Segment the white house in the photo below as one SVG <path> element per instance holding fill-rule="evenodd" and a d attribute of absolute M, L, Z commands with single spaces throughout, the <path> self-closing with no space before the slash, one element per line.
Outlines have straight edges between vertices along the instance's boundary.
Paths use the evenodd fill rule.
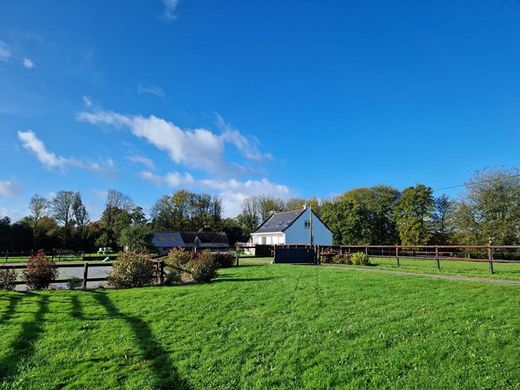
<path fill-rule="evenodd" d="M 310 244 L 311 212 L 311 208 L 305 208 L 300 210 L 281 212 L 275 213 L 263 223 L 259 227 L 256 231 L 251 234 L 251 240 L 253 245 L 277 245 L 306 244 Z M 332 245 L 333 235 L 331 231 L 319 218 L 313 211 L 312 214 L 312 223 L 313 243 L 319 245 Z"/>

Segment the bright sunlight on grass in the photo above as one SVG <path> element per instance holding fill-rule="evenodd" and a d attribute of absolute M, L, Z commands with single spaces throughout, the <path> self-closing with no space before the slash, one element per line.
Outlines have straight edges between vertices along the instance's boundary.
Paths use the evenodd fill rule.
<path fill-rule="evenodd" d="M 405 277 L 378 273 L 346 272 L 328 267 L 247 264 L 237 268 L 221 270 L 219 278 L 211 284 L 146 288 L 129 290 L 53 291 L 26 293 L 2 293 L 0 300 L 0 366 L 1 388 L 149 388 L 257 388 L 444 388 L 520 388 L 520 287 L 473 282 L 435 280 L 419 277 Z"/>

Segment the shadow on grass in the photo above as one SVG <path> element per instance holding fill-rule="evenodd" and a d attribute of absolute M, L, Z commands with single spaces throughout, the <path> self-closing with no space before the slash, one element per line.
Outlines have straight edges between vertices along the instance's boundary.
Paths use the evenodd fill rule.
<path fill-rule="evenodd" d="M 272 264 L 269 262 L 264 262 L 266 263 L 249 264 L 239 264 L 238 268 L 256 267 L 260 267 Z"/>
<path fill-rule="evenodd" d="M 212 281 L 212 283 L 225 282 L 253 282 L 264 281 L 268 281 L 276 279 L 276 277 L 271 277 L 251 278 L 245 278 L 225 277 L 221 277 L 223 278 L 218 278 Z"/>
<path fill-rule="evenodd" d="M 163 349 L 150 328 L 145 321 L 135 316 L 123 314 L 119 310 L 105 293 L 97 291 L 92 291 L 94 297 L 104 308 L 109 316 L 123 319 L 133 331 L 143 355 L 143 359 L 150 362 L 156 382 L 153 388 L 160 389 L 191 389 L 189 383 L 180 377 L 169 356 L 169 352 Z"/>
<path fill-rule="evenodd" d="M 0 360 L 0 379 L 4 379 L 8 377 L 16 375 L 20 370 L 22 361 L 29 359 L 36 351 L 35 346 L 37 341 L 43 333 L 44 318 L 48 310 L 48 296 L 42 294 L 38 301 L 38 309 L 32 320 L 23 323 L 17 337 L 13 342 L 8 349 L 8 353 Z M 15 309 L 13 306 L 13 313 Z"/>
<path fill-rule="evenodd" d="M 80 303 L 77 295 L 72 295 L 71 298 L 71 314 L 73 318 L 79 319 L 83 319 L 83 311 L 82 306 Z"/>
<path fill-rule="evenodd" d="M 0 318 L 0 324 L 8 322 L 11 319 L 15 312 L 16 308 L 18 304 L 21 300 L 21 296 L 17 295 L 9 295 L 6 300 L 8 301 L 6 308 L 6 309 Z"/>

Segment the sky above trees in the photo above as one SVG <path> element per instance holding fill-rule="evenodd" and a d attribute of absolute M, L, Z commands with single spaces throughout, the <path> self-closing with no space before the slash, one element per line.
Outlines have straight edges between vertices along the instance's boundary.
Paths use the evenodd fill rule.
<path fill-rule="evenodd" d="M 34 192 L 49 197 L 61 190 L 80 191 L 88 211 L 94 219 L 101 215 L 108 189 L 115 188 L 130 196 L 148 212 L 160 196 L 183 188 L 222 197 L 223 215 L 235 216 L 240 211 L 243 198 L 266 194 L 285 199 L 296 197 L 331 197 L 352 188 L 384 184 L 403 189 L 421 182 L 438 189 L 462 184 L 479 168 L 520 165 L 520 77 L 520 3 L 510 0 L 420 2 L 350 1 L 309 2 L 277 1 L 258 2 L 171 0 L 101 2 L 9 0 L 0 2 L 0 212 L 15 219 L 27 214 L 27 205 Z M 456 197 L 461 187 L 434 192 Z"/>

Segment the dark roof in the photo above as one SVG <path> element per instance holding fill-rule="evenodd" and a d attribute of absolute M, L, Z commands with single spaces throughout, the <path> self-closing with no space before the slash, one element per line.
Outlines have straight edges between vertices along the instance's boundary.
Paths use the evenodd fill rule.
<path fill-rule="evenodd" d="M 228 242 L 227 235 L 223 232 L 199 232 L 201 233 L 193 232 L 154 232 L 152 242 L 157 247 L 181 247 L 193 245 L 197 236 L 199 239 L 201 244 L 222 244 L 222 246 L 227 246 Z"/>
<path fill-rule="evenodd" d="M 154 232 L 152 242 L 154 246 L 159 247 L 179 247 L 184 245 L 183 240 L 179 232 Z"/>
<path fill-rule="evenodd" d="M 262 224 L 259 227 L 254 233 L 260 233 L 281 232 L 285 231 L 289 227 L 307 210 L 304 209 L 299 209 L 301 210 L 289 211 L 275 213 Z"/>
<path fill-rule="evenodd" d="M 190 244 L 194 243 L 196 236 L 200 239 L 201 243 L 206 244 L 210 243 L 215 244 L 228 244 L 227 235 L 223 232 L 216 232 L 207 231 L 203 232 L 180 232 L 181 237 L 186 244 Z"/>

